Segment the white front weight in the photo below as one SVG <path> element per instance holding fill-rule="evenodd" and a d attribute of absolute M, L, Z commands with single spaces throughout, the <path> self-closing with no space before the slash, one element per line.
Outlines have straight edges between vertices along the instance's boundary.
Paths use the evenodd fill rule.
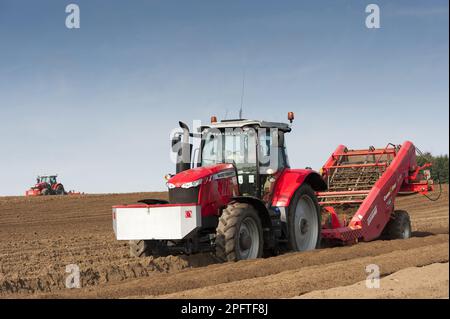
<path fill-rule="evenodd" d="M 117 240 L 179 240 L 184 238 L 190 233 L 201 226 L 201 207 L 192 205 L 186 206 L 131 206 L 122 206 L 113 208 L 113 227 Z"/>

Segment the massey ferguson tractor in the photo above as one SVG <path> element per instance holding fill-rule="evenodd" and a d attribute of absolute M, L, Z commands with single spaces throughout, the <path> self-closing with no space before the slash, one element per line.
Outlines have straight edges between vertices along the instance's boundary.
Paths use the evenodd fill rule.
<path fill-rule="evenodd" d="M 176 174 L 166 176 L 169 200 L 145 199 L 136 204 L 114 206 L 112 214 L 114 231 L 117 239 L 130 241 L 130 251 L 133 256 L 161 256 L 210 252 L 223 261 L 234 261 L 269 256 L 285 250 L 304 251 L 318 248 L 323 241 L 332 244 L 353 244 L 359 241 L 369 241 L 379 238 L 407 238 L 411 236 L 411 224 L 407 212 L 394 209 L 395 198 L 398 193 L 426 193 L 434 188 L 427 168 L 431 165 L 418 166 L 416 162 L 416 149 L 410 141 L 400 146 L 390 144 L 380 150 L 373 147 L 362 150 L 351 150 L 341 144 L 325 163 L 320 173 L 310 169 L 294 169 L 290 167 L 286 150 L 285 135 L 291 131 L 290 124 L 250 120 L 224 120 L 219 122 L 212 116 L 210 125 L 200 127 L 198 133 L 191 133 L 187 125 L 180 121 L 181 132 L 172 139 L 172 149 L 177 155 Z M 192 152 L 194 139 L 200 139 L 199 147 Z M 290 111 L 288 117 L 291 124 L 295 114 Z"/>
<path fill-rule="evenodd" d="M 65 195 L 66 193 L 64 187 L 61 183 L 57 182 L 57 175 L 46 175 L 42 176 L 38 176 L 36 179 L 36 184 L 28 190 L 26 192 L 26 196 L 57 195 Z"/>

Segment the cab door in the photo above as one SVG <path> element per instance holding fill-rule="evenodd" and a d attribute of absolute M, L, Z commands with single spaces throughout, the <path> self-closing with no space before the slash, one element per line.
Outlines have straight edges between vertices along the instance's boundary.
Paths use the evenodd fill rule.
<path fill-rule="evenodd" d="M 277 178 L 280 176 L 284 169 L 289 167 L 284 140 L 284 132 L 278 130 L 274 128 L 260 129 L 258 137 L 258 147 L 259 169 L 259 180 L 260 190 L 259 197 L 265 201 L 269 201 Z"/>
<path fill-rule="evenodd" d="M 247 129 L 245 127 L 242 131 L 241 129 L 236 130 L 230 134 L 225 134 L 224 141 L 224 152 L 225 162 L 235 164 L 240 194 L 243 196 L 248 196 L 259 197 L 259 191 L 260 187 L 259 182 L 257 143 L 257 132 L 252 128 Z"/>

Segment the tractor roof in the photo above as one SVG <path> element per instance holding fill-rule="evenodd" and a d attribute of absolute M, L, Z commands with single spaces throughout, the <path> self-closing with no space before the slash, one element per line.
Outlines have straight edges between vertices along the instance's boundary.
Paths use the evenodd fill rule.
<path fill-rule="evenodd" d="M 209 125 L 205 125 L 201 127 L 201 130 L 208 128 L 238 128 L 246 126 L 258 126 L 262 128 L 276 128 L 284 132 L 290 132 L 291 128 L 288 124 L 284 123 L 276 122 L 270 122 L 257 120 L 239 119 L 235 119 L 233 120 L 223 120 L 220 122 L 213 123 Z"/>

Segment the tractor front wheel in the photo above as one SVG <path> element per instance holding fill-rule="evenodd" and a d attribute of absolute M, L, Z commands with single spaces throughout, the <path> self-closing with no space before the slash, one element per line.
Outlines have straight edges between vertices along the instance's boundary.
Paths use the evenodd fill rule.
<path fill-rule="evenodd" d="M 164 243 L 158 241 L 146 240 L 129 240 L 130 252 L 130 257 L 146 257 L 150 256 L 157 257 L 166 256 L 167 254 L 164 248 L 165 247 Z"/>
<path fill-rule="evenodd" d="M 42 195 L 45 196 L 50 195 L 51 193 L 49 189 L 48 188 L 44 188 L 41 192 Z"/>
<path fill-rule="evenodd" d="M 288 234 L 288 242 L 291 250 L 298 251 L 304 251 L 319 248 L 321 237 L 321 216 L 318 202 L 314 191 L 309 184 L 304 184 L 297 189 L 290 203 L 287 220 Z"/>
<path fill-rule="evenodd" d="M 263 251 L 263 233 L 261 221 L 255 208 L 249 204 L 234 202 L 228 205 L 222 212 L 216 232 L 216 237 L 215 241 L 216 249 L 216 256 L 222 261 L 235 261 L 249 259 L 253 259 L 262 257 Z"/>

